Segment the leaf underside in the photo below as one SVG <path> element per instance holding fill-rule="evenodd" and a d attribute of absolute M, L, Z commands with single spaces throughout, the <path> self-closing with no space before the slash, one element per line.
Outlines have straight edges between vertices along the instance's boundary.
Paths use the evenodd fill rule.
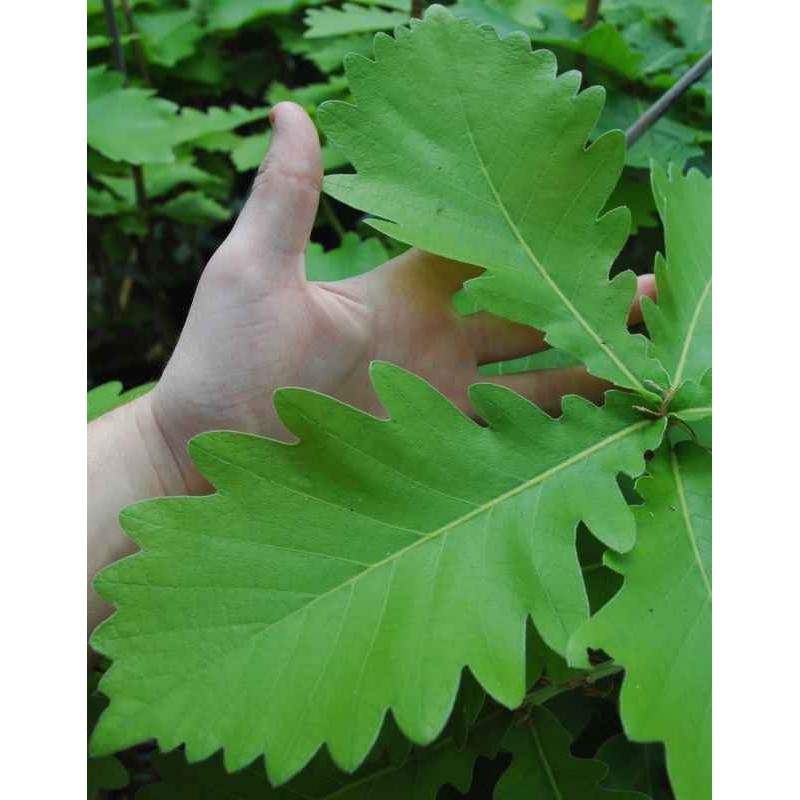
<path fill-rule="evenodd" d="M 325 741 L 339 767 L 352 772 L 368 752 L 389 708 L 408 739 L 423 745 L 437 737 L 450 712 L 464 665 L 496 700 L 510 708 L 520 704 L 525 688 L 525 625 L 530 613 L 545 643 L 563 654 L 569 637 L 589 616 L 575 545 L 575 528 L 581 519 L 606 546 L 622 552 L 634 544 L 633 518 L 616 482 L 617 473 L 640 474 L 644 452 L 659 445 L 664 422 L 645 419 L 632 408 L 633 397 L 612 391 L 601 409 L 577 397 L 565 397 L 563 416 L 556 421 L 510 390 L 482 383 L 471 389 L 472 402 L 489 427 L 477 425 L 425 382 L 393 365 L 375 363 L 372 382 L 392 419 L 383 421 L 309 390 L 284 389 L 275 398 L 283 423 L 302 440 L 295 447 L 245 434 L 218 432 L 199 436 L 190 445 L 193 460 L 219 491 L 208 497 L 159 499 L 123 511 L 122 525 L 144 552 L 109 567 L 94 582 L 99 593 L 117 606 L 118 612 L 95 632 L 93 647 L 115 660 L 101 687 L 112 700 L 93 737 L 95 752 L 107 753 L 154 736 L 165 751 L 185 742 L 191 760 L 204 758 L 224 746 L 226 767 L 237 770 L 264 752 L 271 780 L 281 784 L 301 769 Z"/>
<path fill-rule="evenodd" d="M 184 796 L 187 800 L 197 800 L 198 796 L 216 800 L 371 800 L 379 796 L 383 800 L 435 800 L 440 787 L 448 783 L 465 793 L 470 787 L 475 763 L 480 755 L 491 758 L 496 755 L 510 720 L 510 714 L 496 709 L 478 723 L 468 741 L 457 747 L 453 736 L 446 736 L 426 748 L 417 748 L 411 753 L 405 752 L 398 758 L 378 742 L 366 763 L 352 775 L 344 774 L 334 766 L 324 752 L 319 753 L 304 771 L 283 787 L 271 787 L 260 764 L 232 774 L 226 772 L 221 758 L 215 756 L 201 763 L 188 764 L 183 753 L 159 754 L 154 763 L 162 781 L 149 785 L 137 796 L 137 800 L 175 800 Z"/>
<path fill-rule="evenodd" d="M 645 299 L 643 309 L 651 337 L 653 353 L 665 367 L 673 387 L 678 387 L 685 381 L 699 383 L 711 366 L 712 327 L 711 180 L 697 170 L 692 170 L 685 176 L 675 169 L 666 171 L 654 163 L 652 170 L 653 193 L 664 226 L 667 260 L 657 256 L 655 271 L 658 290 L 658 304 Z"/>
<path fill-rule="evenodd" d="M 581 360 L 595 374 L 647 396 L 646 379 L 664 383 L 661 367 L 649 356 L 646 338 L 628 333 L 626 322 L 635 287 L 635 276 L 627 271 L 608 281 L 609 268 L 626 239 L 630 224 L 629 211 L 620 207 L 598 218 L 622 172 L 625 139 L 620 131 L 608 132 L 587 149 L 586 142 L 603 106 L 604 90 L 595 86 L 577 94 L 581 75 L 575 71 L 556 76 L 556 58 L 547 50 L 532 52 L 528 36 L 513 33 L 501 40 L 492 28 L 475 26 L 439 6 L 430 7 L 423 21 L 412 20 L 410 29 L 398 27 L 394 38 L 380 33 L 374 39 L 375 61 L 353 54 L 346 59 L 346 71 L 355 105 L 333 100 L 321 106 L 317 116 L 326 135 L 351 161 L 357 174 L 327 176 L 324 187 L 331 196 L 378 217 L 369 221 L 373 227 L 399 240 L 437 254 L 486 268 L 486 273 L 466 284 L 466 289 L 481 308 L 545 331 L 549 343 Z"/>
<path fill-rule="evenodd" d="M 677 796 L 702 799 L 711 797 L 711 456 L 706 450 L 685 442 L 672 451 L 665 446 L 648 465 L 648 474 L 636 486 L 645 503 L 636 509 L 637 543 L 632 553 L 610 556 L 611 565 L 625 576 L 623 587 L 618 595 L 574 635 L 570 643 L 571 661 L 581 663 L 587 648 L 602 649 L 627 668 L 621 694 L 621 714 L 626 734 L 634 741 L 664 741 L 670 777 Z"/>

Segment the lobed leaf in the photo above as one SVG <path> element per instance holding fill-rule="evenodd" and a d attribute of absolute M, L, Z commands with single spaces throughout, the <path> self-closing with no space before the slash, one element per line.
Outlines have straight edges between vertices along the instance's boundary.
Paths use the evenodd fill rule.
<path fill-rule="evenodd" d="M 631 217 L 625 208 L 598 217 L 623 169 L 624 137 L 611 131 L 586 149 L 585 142 L 601 111 L 604 91 L 596 86 L 577 94 L 581 76 L 574 71 L 557 77 L 555 57 L 547 51 L 531 52 L 528 37 L 514 34 L 500 40 L 490 28 L 477 28 L 439 6 L 430 7 L 423 22 L 412 20 L 411 29 L 398 28 L 395 39 L 380 33 L 375 38 L 375 61 L 349 55 L 345 66 L 355 105 L 334 101 L 321 105 L 317 116 L 329 140 L 348 156 L 358 174 L 327 176 L 325 190 L 335 198 L 382 218 L 368 221 L 375 228 L 399 240 L 437 254 L 486 268 L 486 274 L 467 283 L 465 288 L 481 308 L 545 331 L 549 343 L 583 361 L 592 373 L 648 396 L 645 380 L 663 381 L 661 366 L 649 357 L 646 339 L 628 332 L 626 323 L 635 288 L 635 276 L 627 271 L 609 282 L 608 270 L 628 235 Z"/>
<path fill-rule="evenodd" d="M 174 162 L 173 148 L 179 139 L 175 123 L 177 107 L 174 103 L 154 96 L 154 90 L 137 88 L 123 88 L 123 76 L 102 66 L 89 68 L 87 75 L 87 140 L 89 145 L 113 160 L 122 160 L 137 164 L 148 162 Z"/>
<path fill-rule="evenodd" d="M 286 15 L 298 7 L 307 4 L 302 0 L 207 0 L 206 10 L 207 20 L 207 27 L 209 31 L 224 31 L 237 29 L 257 19 L 267 16 Z"/>
<path fill-rule="evenodd" d="M 194 165 L 190 159 L 182 159 L 169 164 L 147 164 L 142 169 L 145 193 L 150 200 L 167 194 L 182 184 L 191 184 L 200 189 L 217 190 L 225 187 L 225 180 Z M 136 205 L 136 191 L 132 176 L 120 176 L 95 173 L 94 178 L 131 206 Z"/>
<path fill-rule="evenodd" d="M 155 386 L 155 382 L 146 384 L 123 391 L 123 384 L 118 381 L 111 381 L 96 387 L 89 391 L 87 395 L 87 421 L 91 421 L 99 416 L 147 393 Z"/>
<path fill-rule="evenodd" d="M 209 497 L 160 499 L 132 506 L 120 516 L 124 528 L 143 551 L 106 569 L 95 579 L 95 588 L 119 610 L 95 632 L 92 646 L 115 661 L 101 685 L 112 701 L 92 740 L 99 755 L 154 737 L 165 751 L 185 742 L 190 760 L 205 758 L 224 746 L 227 769 L 240 769 L 264 752 L 271 780 L 281 784 L 301 769 L 325 741 L 340 768 L 354 770 L 369 751 L 389 708 L 406 737 L 421 745 L 435 740 L 451 711 L 463 667 L 467 665 L 486 691 L 506 707 L 519 705 L 525 690 L 525 629 L 530 614 L 547 645 L 563 653 L 570 635 L 588 618 L 588 606 L 575 547 L 576 525 L 582 519 L 607 546 L 624 552 L 634 544 L 633 518 L 616 482 L 617 473 L 639 474 L 644 452 L 660 442 L 664 422 L 643 418 L 632 408 L 633 396 L 610 392 L 602 408 L 575 397 L 564 398 L 564 414 L 557 421 L 506 388 L 485 384 L 472 387 L 471 400 L 489 427 L 478 426 L 424 381 L 392 365 L 372 364 L 373 384 L 392 419 L 383 421 L 314 392 L 287 388 L 276 393 L 276 407 L 285 425 L 302 440 L 294 447 L 255 436 L 223 432 L 204 434 L 191 442 L 192 459 L 219 491 Z"/>
<path fill-rule="evenodd" d="M 664 226 L 667 260 L 657 256 L 655 271 L 658 290 L 658 305 L 646 299 L 643 303 L 643 311 L 651 336 L 653 352 L 666 369 L 673 387 L 677 388 L 685 381 L 699 383 L 711 365 L 711 341 L 712 319 L 711 298 L 712 278 L 711 237 L 711 180 L 697 170 L 691 170 L 686 176 L 673 167 L 666 171 L 654 163 L 652 170 L 653 193 Z"/>
<path fill-rule="evenodd" d="M 568 650 L 573 663 L 584 664 L 586 648 L 602 649 L 627 669 L 621 693 L 621 715 L 628 738 L 640 742 L 664 741 L 668 768 L 676 797 L 700 800 L 711 797 L 711 454 L 694 444 L 682 443 L 674 451 L 665 446 L 648 464 L 648 475 L 636 486 L 645 503 L 635 509 L 638 536 L 635 549 L 626 555 L 608 555 L 611 565 L 625 576 L 620 593 L 573 635 Z"/>
<path fill-rule="evenodd" d="M 608 776 L 602 784 L 609 789 L 632 789 L 641 793 L 652 800 L 673 800 L 674 796 L 670 790 L 665 767 L 663 747 L 659 744 L 639 744 L 628 741 L 622 733 L 608 739 L 598 750 L 595 758 L 608 766 Z"/>
<path fill-rule="evenodd" d="M 310 243 L 307 249 L 305 258 L 307 279 L 313 281 L 335 281 L 342 280 L 362 274 L 380 265 L 389 259 L 389 254 L 380 240 L 376 238 L 361 240 L 355 232 L 347 232 L 343 237 L 339 247 L 326 251 L 318 243 Z"/>
<path fill-rule="evenodd" d="M 181 9 L 142 13 L 137 13 L 135 17 L 136 27 L 141 37 L 142 44 L 149 61 L 167 67 L 172 67 L 179 61 L 188 57 L 194 52 L 196 45 L 205 34 L 197 21 L 197 15 L 194 9 Z"/>
<path fill-rule="evenodd" d="M 231 215 L 230 211 L 212 198 L 200 191 L 184 191 L 169 200 L 154 207 L 153 212 L 157 215 L 167 217 L 186 224 L 195 225 L 207 225 L 227 221 Z"/>
<path fill-rule="evenodd" d="M 310 39 L 391 29 L 408 21 L 409 15 L 407 11 L 389 11 L 375 7 L 364 7 L 351 3 L 346 3 L 340 8 L 327 7 L 307 10 L 304 20 L 307 27 L 304 37 Z"/>
<path fill-rule="evenodd" d="M 446 736 L 430 746 L 405 753 L 401 760 L 392 760 L 391 756 L 381 753 L 351 776 L 336 769 L 324 753 L 320 753 L 303 773 L 282 787 L 272 788 L 258 764 L 233 774 L 226 772 L 221 758 L 215 756 L 202 763 L 189 764 L 182 753 L 157 754 L 154 765 L 162 780 L 143 789 L 137 796 L 137 800 L 195 800 L 200 797 L 218 800 L 372 800 L 376 797 L 386 800 L 435 800 L 440 787 L 448 783 L 466 792 L 470 787 L 475 760 L 480 756 L 493 757 L 497 752 L 511 715 L 496 710 L 479 722 L 470 740 L 457 747 L 453 736 Z"/>
<path fill-rule="evenodd" d="M 511 752 L 513 757 L 511 764 L 499 781 L 494 793 L 494 800 L 527 800 L 531 798 L 553 800 L 646 800 L 645 796 L 637 792 L 608 790 L 599 786 L 608 771 L 606 766 L 598 760 L 575 758 L 570 751 L 570 735 L 551 712 L 542 707 L 533 707 L 525 719 L 510 727 L 503 741 L 503 749 Z"/>

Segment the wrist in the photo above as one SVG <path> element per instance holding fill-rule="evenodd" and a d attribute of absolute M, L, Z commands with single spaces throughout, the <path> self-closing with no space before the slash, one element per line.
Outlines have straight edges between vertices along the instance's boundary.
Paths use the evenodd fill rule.
<path fill-rule="evenodd" d="M 140 399 L 148 401 L 137 410 L 143 441 L 149 452 L 152 465 L 163 486 L 165 496 L 174 495 L 197 495 L 210 493 L 214 489 L 196 469 L 189 456 L 187 446 L 190 436 L 182 431 L 178 426 L 171 424 L 169 416 L 165 413 L 158 385 L 152 391 Z"/>
<path fill-rule="evenodd" d="M 189 461 L 185 446 L 180 451 L 179 444 L 159 415 L 156 389 L 133 401 L 130 410 L 133 416 L 143 452 L 150 466 L 159 495 L 166 496 L 193 494 L 198 492 L 192 490 L 193 481 L 188 471 L 190 465 L 184 463 Z"/>

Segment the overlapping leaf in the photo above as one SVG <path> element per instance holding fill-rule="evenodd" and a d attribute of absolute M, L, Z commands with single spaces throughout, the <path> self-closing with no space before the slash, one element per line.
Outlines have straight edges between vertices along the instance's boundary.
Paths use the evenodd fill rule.
<path fill-rule="evenodd" d="M 150 383 L 135 387 L 123 392 L 123 384 L 118 381 L 111 381 L 96 387 L 87 393 L 87 421 L 91 421 L 97 417 L 146 393 L 154 387 L 156 383 Z"/>
<path fill-rule="evenodd" d="M 198 188 L 216 191 L 225 188 L 225 180 L 198 167 L 189 159 L 184 158 L 169 164 L 149 164 L 144 166 L 142 171 L 146 196 L 150 199 L 161 197 L 183 184 L 190 184 Z M 136 196 L 134 181 L 132 176 L 120 176 L 97 173 L 93 176 L 116 195 L 131 206 L 136 204 Z"/>
<path fill-rule="evenodd" d="M 653 191 L 665 231 L 666 260 L 657 256 L 655 271 L 658 290 L 658 305 L 648 301 L 643 302 L 643 309 L 652 340 L 654 353 L 667 370 L 672 386 L 677 387 L 686 380 L 699 383 L 711 365 L 711 334 L 712 318 L 711 299 L 712 277 L 711 238 L 711 180 L 697 170 L 692 170 L 685 176 L 672 167 L 668 173 L 655 164 L 652 173 Z"/>
<path fill-rule="evenodd" d="M 139 164 L 146 162 L 170 162 L 174 160 L 173 148 L 177 141 L 175 123 L 177 107 L 174 103 L 154 96 L 155 92 L 149 89 L 123 87 L 123 76 L 104 67 L 94 67 L 87 71 L 87 142 L 109 158 Z"/>
<path fill-rule="evenodd" d="M 200 191 L 185 191 L 165 202 L 154 207 L 153 211 L 156 215 L 168 217 L 182 223 L 193 225 L 208 225 L 226 221 L 231 215 L 230 211 L 215 200 Z"/>
<path fill-rule="evenodd" d="M 324 752 L 320 753 L 303 773 L 283 787 L 273 788 L 268 782 L 260 763 L 232 775 L 226 771 L 220 758 L 216 756 L 200 764 L 188 764 L 182 753 L 156 756 L 155 765 L 161 780 L 147 787 L 137 795 L 137 800 L 196 800 L 201 797 L 211 800 L 372 800 L 435 800 L 440 787 L 448 783 L 464 791 L 469 790 L 475 761 L 481 755 L 492 757 L 496 754 L 511 716 L 495 711 L 479 723 L 469 742 L 458 748 L 452 735 L 443 737 L 431 746 L 417 749 L 398 760 L 380 751 L 379 742 L 369 761 L 350 777 L 334 767 Z"/>
<path fill-rule="evenodd" d="M 389 257 L 387 250 L 379 239 L 373 238 L 362 240 L 353 232 L 348 232 L 344 236 L 339 246 L 326 252 L 321 245 L 316 243 L 310 243 L 306 253 L 306 277 L 312 281 L 336 281 L 360 275 L 387 261 Z"/>
<path fill-rule="evenodd" d="M 197 20 L 197 13 L 191 9 L 179 9 L 136 14 L 136 26 L 149 61 L 171 68 L 179 61 L 191 55 L 198 41 L 203 37 L 204 33 Z"/>
<path fill-rule="evenodd" d="M 503 749 L 510 751 L 513 757 L 511 764 L 501 778 L 494 792 L 494 800 L 528 800 L 532 798 L 554 800 L 646 800 L 645 796 L 637 792 L 615 791 L 600 787 L 600 783 L 607 773 L 606 766 L 601 761 L 575 758 L 570 752 L 570 735 L 551 712 L 542 707 L 534 707 L 526 719 L 510 726 L 503 742 Z"/>
<path fill-rule="evenodd" d="M 184 107 L 179 114 L 177 104 L 155 96 L 154 90 L 123 87 L 124 76 L 103 67 L 94 67 L 87 72 L 87 133 L 88 143 L 110 159 L 138 164 L 149 163 L 170 163 L 175 161 L 174 146 L 186 142 L 202 142 L 203 138 L 229 132 L 247 123 L 265 118 L 270 111 L 267 107 L 248 109 L 235 105 L 228 109 L 213 107 L 205 111 Z"/>
<path fill-rule="evenodd" d="M 634 543 L 633 519 L 616 483 L 616 474 L 640 472 L 643 452 L 659 442 L 663 422 L 644 419 L 632 407 L 633 397 L 611 392 L 602 409 L 575 397 L 565 398 L 563 416 L 556 421 L 511 391 L 490 384 L 472 387 L 473 404 L 490 427 L 476 425 L 422 380 L 392 365 L 374 364 L 373 382 L 392 421 L 382 421 L 313 392 L 285 389 L 276 394 L 276 405 L 285 425 L 303 441 L 296 447 L 245 434 L 209 433 L 192 441 L 192 457 L 219 492 L 211 497 L 162 499 L 123 511 L 122 523 L 144 552 L 104 570 L 94 584 L 120 610 L 95 633 L 93 645 L 115 661 L 101 685 L 112 701 L 94 736 L 100 754 L 155 736 L 164 750 L 185 742 L 191 759 L 205 758 L 223 746 L 229 768 L 241 768 L 264 752 L 272 779 L 281 783 L 300 770 L 324 741 L 338 765 L 352 771 L 369 751 L 389 707 L 403 732 L 417 744 L 433 741 L 449 715 L 464 664 L 496 700 L 513 708 L 525 691 L 524 633 L 529 613 L 546 643 L 562 653 L 570 635 L 589 616 L 575 545 L 575 528 L 581 518 L 606 545 L 624 552 Z"/>
<path fill-rule="evenodd" d="M 298 7 L 307 4 L 300 0 L 208 0 L 206 5 L 207 23 L 208 29 L 212 31 L 223 31 L 235 29 L 261 17 L 286 14 Z"/>
<path fill-rule="evenodd" d="M 176 122 L 177 138 L 182 142 L 196 142 L 215 134 L 226 133 L 251 122 L 267 118 L 270 111 L 269 107 L 254 108 L 250 109 L 234 104 L 228 109 L 212 107 L 203 112 L 190 108 L 183 108 Z"/>
<path fill-rule="evenodd" d="M 481 306 L 497 314 L 544 330 L 550 343 L 582 360 L 593 373 L 646 394 L 645 381 L 663 379 L 661 367 L 648 355 L 646 339 L 628 333 L 626 321 L 636 281 L 629 271 L 608 282 L 609 267 L 629 233 L 629 212 L 620 208 L 597 219 L 623 168 L 624 139 L 620 133 L 608 133 L 586 149 L 585 142 L 601 111 L 604 91 L 596 86 L 576 95 L 581 77 L 573 71 L 556 78 L 556 61 L 549 51 L 531 52 L 528 38 L 513 34 L 500 41 L 493 31 L 456 18 L 440 6 L 432 6 L 422 22 L 412 21 L 410 30 L 399 27 L 396 39 L 380 33 L 375 38 L 375 61 L 350 55 L 346 67 L 355 105 L 339 102 L 323 103 L 318 114 L 323 130 L 354 164 L 358 174 L 327 176 L 325 189 L 336 198 L 378 216 L 369 223 L 389 235 L 432 252 L 487 268 L 485 275 L 467 283 L 467 290 Z"/>
<path fill-rule="evenodd" d="M 608 776 L 603 782 L 604 786 L 610 789 L 630 789 L 641 792 L 652 800 L 673 800 L 673 795 L 669 788 L 664 759 L 663 745 L 657 744 L 643 744 L 630 742 L 622 733 L 608 739 L 599 749 L 595 757 L 608 767 Z"/>
<path fill-rule="evenodd" d="M 348 34 L 391 29 L 408 21 L 409 17 L 408 12 L 386 10 L 376 7 L 366 7 L 346 2 L 341 8 L 326 7 L 318 9 L 311 9 L 306 12 L 305 21 L 307 28 L 305 37 L 311 39 Z"/>
<path fill-rule="evenodd" d="M 329 37 L 322 39 L 307 39 L 291 31 L 279 31 L 283 45 L 289 52 L 304 56 L 315 64 L 322 72 L 330 73 L 341 69 L 344 57 L 349 53 L 355 52 L 365 54 L 370 54 L 372 47 L 372 37 L 368 33 Z"/>
<path fill-rule="evenodd" d="M 89 757 L 87 763 L 87 800 L 97 800 L 102 790 L 121 789 L 129 784 L 129 776 L 125 766 L 116 758 L 110 755 L 101 757 Z M 90 733 L 107 702 L 97 691 L 97 680 L 96 675 L 90 674 L 88 682 L 87 713 L 88 728 Z"/>
<path fill-rule="evenodd" d="M 711 794 L 711 454 L 693 444 L 682 443 L 674 451 L 664 447 L 648 465 L 648 475 L 636 486 L 645 503 L 636 509 L 637 544 L 630 554 L 609 556 L 610 564 L 625 576 L 622 591 L 575 634 L 570 643 L 572 661 L 584 664 L 586 648 L 603 649 L 627 669 L 621 693 L 621 715 L 627 735 L 635 741 L 664 741 L 671 782 L 678 797 L 703 800 Z"/>

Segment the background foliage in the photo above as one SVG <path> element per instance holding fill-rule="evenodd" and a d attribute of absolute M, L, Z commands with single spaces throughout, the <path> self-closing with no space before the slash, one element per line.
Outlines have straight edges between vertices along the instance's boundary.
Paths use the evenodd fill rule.
<path fill-rule="evenodd" d="M 269 140 L 267 117 L 272 104 L 289 98 L 301 104 L 315 117 L 319 102 L 349 97 L 341 63 L 345 52 L 371 53 L 373 34 L 406 22 L 411 9 L 408 0 L 364 0 L 341 4 L 292 0 L 115 0 L 114 15 L 122 40 L 123 73 L 101 1 L 88 0 L 88 71 L 89 355 L 90 417 L 127 399 L 119 382 L 134 387 L 157 378 L 176 340 L 200 271 L 240 208 Z M 615 671 L 587 681 L 542 643 L 528 652 L 549 654 L 543 663 L 529 664 L 529 695 L 547 704 L 532 709 L 529 730 L 545 738 L 534 751 L 524 726 L 510 730 L 498 723 L 499 709 L 466 674 L 454 713 L 437 744 L 412 749 L 390 720 L 353 781 L 346 780 L 323 753 L 285 788 L 271 790 L 259 763 L 228 779 L 217 756 L 198 766 L 189 766 L 181 753 L 154 754 L 152 745 L 89 761 L 90 797 L 102 791 L 118 797 L 432 797 L 457 796 L 515 798 L 536 785 L 536 779 L 559 767 L 572 783 L 561 785 L 563 797 L 671 798 L 661 745 L 637 745 L 623 738 L 618 712 L 619 676 Z M 627 126 L 710 48 L 710 5 L 702 0 L 604 0 L 597 23 L 584 28 L 585 3 L 574 0 L 458 0 L 451 8 L 457 15 L 494 26 L 501 34 L 523 29 L 537 45 L 556 52 L 560 72 L 575 67 L 584 72 L 584 85 L 601 84 L 607 91 L 606 107 L 594 133 Z M 627 205 L 632 211 L 631 234 L 614 268 L 652 271 L 656 251 L 665 251 L 664 231 L 650 186 L 649 162 L 711 172 L 711 79 L 708 73 L 627 153 L 625 171 L 607 206 Z M 358 212 L 326 197 L 320 209 L 308 261 L 309 278 L 334 278 L 369 269 L 397 251 L 398 244 L 364 225 Z M 601 564 L 602 549 L 592 537 L 580 532 L 578 552 L 593 611 L 620 587 L 621 577 Z M 347 157 L 323 140 L 326 170 L 348 171 Z M 103 706 L 94 678 L 90 682 L 90 726 Z M 678 228 L 666 241 L 668 259 L 682 247 Z M 532 367 L 532 361 L 488 367 L 487 372 Z M 551 351 L 535 363 L 546 366 L 565 355 Z M 680 324 L 667 313 L 661 323 L 665 328 Z"/>

